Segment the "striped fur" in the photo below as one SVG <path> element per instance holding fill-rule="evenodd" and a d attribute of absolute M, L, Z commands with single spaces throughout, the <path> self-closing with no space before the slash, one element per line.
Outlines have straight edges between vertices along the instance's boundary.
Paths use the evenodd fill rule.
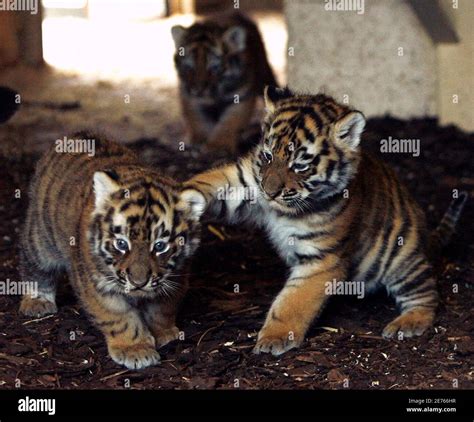
<path fill-rule="evenodd" d="M 342 105 L 326 95 L 296 95 L 287 89 L 268 88 L 265 97 L 267 113 L 264 123 L 264 140 L 250 154 L 231 164 L 197 175 L 187 183 L 187 188 L 202 193 L 207 199 L 210 215 L 229 222 L 249 221 L 264 228 L 269 238 L 290 269 L 287 282 L 272 304 L 263 327 L 259 334 L 255 351 L 280 354 L 300 344 L 311 322 L 320 312 L 328 298 L 326 283 L 333 281 L 360 281 L 367 292 L 383 287 L 394 297 L 401 314 L 384 328 L 383 335 L 390 338 L 400 332 L 407 337 L 421 334 L 432 324 L 438 302 L 436 283 L 431 266 L 426 256 L 427 236 L 423 214 L 393 171 L 380 161 L 360 150 L 359 142 L 366 121 L 361 113 Z M 220 200 L 219 193 L 225 187 L 253 189 L 257 194 L 257 200 L 252 202 L 248 193 L 237 199 Z M 452 227 L 459 216 L 460 208 L 455 206 L 447 219 Z"/>
<path fill-rule="evenodd" d="M 443 216 L 441 221 L 435 230 L 431 235 L 429 241 L 428 253 L 431 258 L 436 258 L 439 254 L 442 248 L 448 245 L 456 228 L 456 226 L 468 197 L 468 193 L 463 191 L 458 193 L 457 197 L 452 201 L 448 209 Z"/>
<path fill-rule="evenodd" d="M 191 142 L 196 143 L 206 143 L 212 149 L 235 151 L 240 133 L 247 125 L 254 111 L 256 97 L 262 95 L 265 84 L 275 85 L 275 78 L 266 57 L 264 45 L 257 27 L 252 21 L 240 14 L 236 13 L 215 16 L 186 28 L 179 26 L 172 27 L 172 33 L 176 46 L 175 63 L 179 77 L 182 109 Z"/>
<path fill-rule="evenodd" d="M 53 148 L 39 161 L 30 189 L 30 203 L 21 240 L 21 275 L 23 280 L 36 282 L 38 286 L 38 297 L 24 296 L 19 311 L 27 315 L 38 316 L 55 312 L 56 274 L 67 270 L 71 284 L 82 305 L 105 337 L 110 355 L 114 361 L 127 367 L 137 369 L 158 363 L 160 358 L 156 348 L 176 339 L 178 331 L 175 325 L 176 309 L 187 288 L 186 266 L 186 262 L 199 244 L 199 208 L 182 197 L 177 183 L 141 166 L 132 152 L 124 147 L 105 140 L 95 139 L 95 156 L 91 157 L 82 153 L 59 153 Z M 91 135 L 80 134 L 78 138 L 94 139 Z"/>

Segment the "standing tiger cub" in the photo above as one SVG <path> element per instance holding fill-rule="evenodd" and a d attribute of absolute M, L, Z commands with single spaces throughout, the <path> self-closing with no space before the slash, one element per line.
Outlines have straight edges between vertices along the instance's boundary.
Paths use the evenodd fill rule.
<path fill-rule="evenodd" d="M 437 285 L 428 259 L 429 245 L 432 251 L 450 238 L 467 196 L 461 193 L 452 203 L 431 241 L 426 230 L 423 213 L 397 178 L 394 172 L 383 163 L 360 149 L 360 137 L 365 125 L 364 116 L 325 95 L 297 95 L 288 90 L 269 88 L 265 91 L 266 115 L 263 127 L 263 141 L 248 155 L 231 164 L 197 175 L 186 184 L 188 190 L 201 192 L 206 198 L 210 215 L 229 222 L 249 221 L 263 227 L 272 243 L 289 268 L 287 282 L 272 304 L 258 337 L 255 352 L 270 352 L 277 355 L 300 345 L 311 322 L 320 313 L 328 298 L 327 287 L 335 281 L 346 286 L 349 281 L 360 282 L 367 293 L 383 286 L 394 298 L 401 314 L 385 327 L 383 335 L 390 338 L 401 331 L 405 337 L 420 335 L 432 325 L 438 301 Z M 222 192 L 242 192 L 241 198 L 224 198 Z"/>
<path fill-rule="evenodd" d="M 138 369 L 159 363 L 160 357 L 155 349 L 177 338 L 178 332 L 175 321 L 177 307 L 187 288 L 187 277 L 179 275 L 199 243 L 200 231 L 198 220 L 205 202 L 200 195 L 184 197 L 177 183 L 141 166 L 133 153 L 126 148 L 105 140 L 95 139 L 95 157 L 82 153 L 59 153 L 53 148 L 39 161 L 30 189 L 30 202 L 21 241 L 21 262 L 20 271 L 22 279 L 37 284 L 37 295 L 23 297 L 20 308 L 21 313 L 36 317 L 57 311 L 55 297 L 57 272 L 67 270 L 71 284 L 82 305 L 105 337 L 110 355 L 114 361 L 131 369 Z"/>
<path fill-rule="evenodd" d="M 263 42 L 257 27 L 252 21 L 240 14 L 235 13 L 215 16 L 186 28 L 179 26 L 172 27 L 172 34 L 176 47 L 175 62 L 180 82 L 180 93 L 182 109 L 191 142 L 196 143 L 207 143 L 210 149 L 220 149 L 235 152 L 240 133 L 250 121 L 254 110 L 257 97 L 263 95 L 264 85 L 275 85 L 275 78 L 267 59 Z"/>

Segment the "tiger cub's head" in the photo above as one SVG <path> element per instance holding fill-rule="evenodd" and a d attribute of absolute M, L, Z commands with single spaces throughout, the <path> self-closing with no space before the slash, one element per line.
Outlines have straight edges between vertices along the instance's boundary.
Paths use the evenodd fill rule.
<path fill-rule="evenodd" d="M 198 192 L 187 192 L 182 195 L 178 184 L 151 171 L 131 166 L 96 172 L 93 177 L 94 207 L 88 234 L 89 243 L 99 272 L 96 282 L 99 290 L 106 292 L 120 293 L 133 297 L 171 297 L 182 290 L 179 275 L 185 260 L 191 256 L 198 246 L 200 238 L 199 218 L 204 209 L 204 199 Z"/>
<path fill-rule="evenodd" d="M 215 98 L 231 92 L 240 86 L 245 76 L 246 68 L 246 29 L 240 26 L 232 26 L 228 28 L 224 28 L 213 22 L 204 22 L 195 24 L 188 28 L 177 25 L 172 28 L 172 34 L 176 47 L 176 52 L 174 58 L 181 84 L 187 94 L 203 98 Z"/>
<path fill-rule="evenodd" d="M 312 205 L 342 192 L 356 173 L 360 157 L 360 137 L 365 125 L 365 119 L 363 114 L 338 103 L 332 98 L 323 94 L 313 95 L 296 95 L 287 88 L 283 89 L 267 87 L 265 93 L 266 116 L 263 125 L 264 138 L 260 150 L 261 186 L 264 194 L 274 208 L 286 213 L 303 213 L 311 210 Z"/>

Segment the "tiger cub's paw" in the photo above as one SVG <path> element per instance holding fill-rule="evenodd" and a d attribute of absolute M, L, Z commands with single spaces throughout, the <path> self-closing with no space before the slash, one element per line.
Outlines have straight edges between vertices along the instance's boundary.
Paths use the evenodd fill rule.
<path fill-rule="evenodd" d="M 179 337 L 179 331 L 178 327 L 174 326 L 171 327 L 166 329 L 161 329 L 155 333 L 156 344 L 157 348 L 163 347 L 164 346 L 170 342 L 178 339 Z"/>
<path fill-rule="evenodd" d="M 119 345 L 109 346 L 109 353 L 111 357 L 115 362 L 132 370 L 141 369 L 159 364 L 161 359 L 159 354 L 153 346 L 148 343 L 137 343 L 139 344 L 127 345 Z"/>
<path fill-rule="evenodd" d="M 47 299 L 42 297 L 38 297 L 34 298 L 30 296 L 23 296 L 22 300 L 20 305 L 19 312 L 24 315 L 34 317 L 40 317 L 49 314 L 53 314 L 57 312 L 57 307 L 55 303 Z"/>
<path fill-rule="evenodd" d="M 409 311 L 408 311 L 396 318 L 385 327 L 382 334 L 386 338 L 391 338 L 395 336 L 400 332 L 406 338 L 422 335 L 433 323 L 434 317 L 434 311 L 423 309 L 418 309 Z"/>
<path fill-rule="evenodd" d="M 304 336 L 283 328 L 275 329 L 270 326 L 268 328 L 264 327 L 262 329 L 259 333 L 256 345 L 253 350 L 253 353 L 257 354 L 264 353 L 270 353 L 276 356 L 280 355 L 293 348 L 299 347 L 303 341 Z"/>

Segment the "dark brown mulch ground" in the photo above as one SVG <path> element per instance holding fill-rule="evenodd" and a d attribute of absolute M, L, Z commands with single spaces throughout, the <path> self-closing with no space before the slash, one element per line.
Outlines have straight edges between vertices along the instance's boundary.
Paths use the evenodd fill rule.
<path fill-rule="evenodd" d="M 115 365 L 107 355 L 103 339 L 84 316 L 69 288 L 61 290 L 58 298 L 59 314 L 32 321 L 17 314 L 19 297 L 0 296 L 0 388 L 12 389 L 18 379 L 23 388 L 125 388 L 188 389 L 241 388 L 245 389 L 314 388 L 391 389 L 442 388 L 474 388 L 474 332 L 473 305 L 474 296 L 473 231 L 474 207 L 471 199 L 462 218 L 459 233 L 438 264 L 443 302 L 434 328 L 420 338 L 402 341 L 387 341 L 380 337 L 381 329 L 396 315 L 393 303 L 382 294 L 362 300 L 335 299 L 310 331 L 304 346 L 279 358 L 268 356 L 254 356 L 251 351 L 266 311 L 284 281 L 285 269 L 261 234 L 246 230 L 215 226 L 224 236 L 224 241 L 206 227 L 202 246 L 195 259 L 191 290 L 183 306 L 179 327 L 187 333 L 185 339 L 166 346 L 161 352 L 163 360 L 160 366 L 139 372 L 128 371 Z M 430 226 L 434 227 L 447 206 L 452 188 L 474 189 L 473 154 L 474 138 L 451 127 L 439 128 L 434 120 L 401 121 L 386 118 L 371 121 L 365 135 L 365 146 L 377 152 L 381 138 L 421 138 L 422 155 L 416 158 L 406 154 L 385 154 L 382 158 L 391 162 L 426 211 Z M 20 158 L 0 157 L 0 280 L 18 280 L 16 243 L 27 199 L 14 199 L 14 189 L 26 189 L 36 157 L 24 156 Z M 213 159 L 194 150 L 179 154 L 152 139 L 138 141 L 135 146 L 147 161 L 155 163 L 166 173 L 182 178 L 209 166 Z M 458 285 L 458 292 L 453 292 L 453 284 Z M 240 293 L 233 292 L 237 283 Z"/>

